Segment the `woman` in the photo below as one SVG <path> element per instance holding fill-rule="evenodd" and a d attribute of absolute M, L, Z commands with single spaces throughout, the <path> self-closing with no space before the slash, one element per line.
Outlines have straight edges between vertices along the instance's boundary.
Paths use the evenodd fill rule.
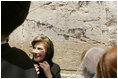
<path fill-rule="evenodd" d="M 105 53 L 104 53 L 99 62 L 97 68 L 97 78 L 117 78 L 117 46 L 114 46 L 114 47 L 110 49 L 110 50 Z"/>
<path fill-rule="evenodd" d="M 54 49 L 52 41 L 46 36 L 42 35 L 38 35 L 40 36 L 35 37 L 33 41 L 32 40 L 32 45 L 33 49 L 32 52 L 33 56 L 33 60 L 36 71 L 40 79 L 41 78 L 60 78 L 61 77 L 60 74 L 60 69 L 59 65 L 58 65 L 54 63 L 53 63 L 52 59 L 54 54 Z"/>

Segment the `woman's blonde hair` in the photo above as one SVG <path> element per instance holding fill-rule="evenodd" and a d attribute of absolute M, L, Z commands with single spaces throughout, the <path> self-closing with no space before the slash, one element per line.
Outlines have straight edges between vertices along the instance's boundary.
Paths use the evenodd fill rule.
<path fill-rule="evenodd" d="M 50 43 L 50 42 L 48 37 L 43 35 L 38 35 L 40 36 L 37 36 L 33 39 L 32 44 L 33 48 L 34 46 L 37 42 L 43 43 L 43 45 L 44 45 L 46 52 L 49 47 Z"/>

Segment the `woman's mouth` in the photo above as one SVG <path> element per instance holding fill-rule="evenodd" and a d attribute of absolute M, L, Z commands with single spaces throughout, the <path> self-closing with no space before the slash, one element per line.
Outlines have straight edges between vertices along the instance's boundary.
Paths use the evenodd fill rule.
<path fill-rule="evenodd" d="M 35 54 L 34 57 L 37 57 L 35 58 L 40 57 L 42 56 L 38 54 Z"/>

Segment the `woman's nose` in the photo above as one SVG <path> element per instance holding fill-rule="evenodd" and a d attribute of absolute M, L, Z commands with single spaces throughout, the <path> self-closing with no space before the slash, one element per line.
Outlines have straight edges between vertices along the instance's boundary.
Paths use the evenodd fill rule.
<path fill-rule="evenodd" d="M 33 54 L 38 53 L 40 52 L 36 49 L 33 49 L 32 52 Z"/>

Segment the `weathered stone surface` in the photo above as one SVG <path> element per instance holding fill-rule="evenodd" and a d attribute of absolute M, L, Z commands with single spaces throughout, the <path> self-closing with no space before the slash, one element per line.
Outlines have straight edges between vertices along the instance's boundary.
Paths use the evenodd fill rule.
<path fill-rule="evenodd" d="M 80 64 L 81 53 L 85 50 L 91 47 L 97 46 L 106 49 L 110 47 L 117 42 L 117 2 L 113 1 L 104 1 L 106 2 L 100 1 L 73 1 L 60 1 L 62 2 L 56 1 L 52 1 L 54 2 L 49 1 L 43 2 L 44 1 L 40 1 L 38 2 L 32 2 L 29 14 L 25 22 L 13 32 L 10 36 L 10 42 L 11 46 L 15 46 L 24 50 L 30 56 L 29 50 L 30 44 L 33 38 L 39 34 L 43 34 L 46 35 L 53 41 L 55 48 L 54 62 L 55 62 L 60 65 L 60 66 L 62 70 L 61 74 L 64 75 L 61 77 L 70 77 L 70 75 L 65 76 L 64 74 L 74 74 L 78 68 Z"/>

